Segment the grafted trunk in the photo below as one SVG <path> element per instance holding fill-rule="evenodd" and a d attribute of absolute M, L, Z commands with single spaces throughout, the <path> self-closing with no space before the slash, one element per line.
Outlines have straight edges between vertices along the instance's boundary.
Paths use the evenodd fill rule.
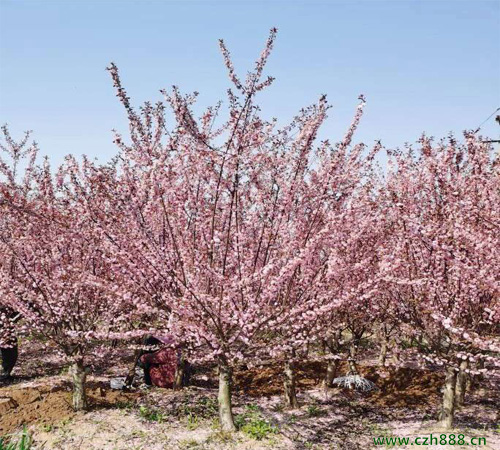
<path fill-rule="evenodd" d="M 329 360 L 328 363 L 326 373 L 322 383 L 322 386 L 325 388 L 331 387 L 334 379 L 336 375 L 338 368 L 339 361 L 337 360 Z"/>
<path fill-rule="evenodd" d="M 296 395 L 296 384 L 295 365 L 292 360 L 286 360 L 284 366 L 284 389 L 285 401 L 287 406 L 293 409 L 298 408 L 298 401 Z"/>
<path fill-rule="evenodd" d="M 356 361 L 357 351 L 357 347 L 358 346 L 353 343 L 351 343 L 349 350 L 348 367 L 349 365 L 349 375 L 358 375 L 359 373 L 357 367 Z"/>
<path fill-rule="evenodd" d="M 134 363 L 130 367 L 124 382 L 124 388 L 129 388 L 132 386 L 136 373 L 136 368 L 139 361 L 140 355 L 141 357 L 142 351 L 139 349 L 134 352 Z"/>
<path fill-rule="evenodd" d="M 74 363 L 71 368 L 71 374 L 73 386 L 72 403 L 74 411 L 86 410 L 88 406 L 86 392 L 86 371 L 82 359 L 78 359 Z"/>
<path fill-rule="evenodd" d="M 441 412 L 440 417 L 440 426 L 445 429 L 450 430 L 453 426 L 454 415 L 455 409 L 455 391 L 457 375 L 456 372 L 452 366 L 449 366 L 446 371 L 446 376 L 444 389 L 443 396 L 443 400 Z"/>
<path fill-rule="evenodd" d="M 382 339 L 381 343 L 381 347 L 379 357 L 378 362 L 380 366 L 384 366 L 386 361 L 388 347 L 388 343 L 386 338 L 385 335 Z"/>
<path fill-rule="evenodd" d="M 351 358 L 348 359 L 349 371 L 349 375 L 357 375 L 359 374 L 355 360 Z"/>
<path fill-rule="evenodd" d="M 467 384 L 469 376 L 466 371 L 469 365 L 467 360 L 461 362 L 460 366 L 460 370 L 457 376 L 456 385 L 456 390 L 455 394 L 456 398 L 456 406 L 461 406 L 464 404 L 465 394 L 467 388 Z"/>
<path fill-rule="evenodd" d="M 232 372 L 230 367 L 225 363 L 219 363 L 219 391 L 218 395 L 219 413 L 220 424 L 223 431 L 229 431 L 231 432 L 236 430 L 232 412 L 231 390 L 232 378 Z"/>
<path fill-rule="evenodd" d="M 382 324 L 380 328 L 380 353 L 379 355 L 378 362 L 380 366 L 384 366 L 386 361 L 387 354 L 388 348 L 388 339 L 387 332 L 385 324 Z"/>
<path fill-rule="evenodd" d="M 177 366 L 175 374 L 174 384 L 173 386 L 174 390 L 182 389 L 183 385 L 184 375 L 185 375 L 186 361 L 184 355 L 184 353 L 181 353 Z"/>
<path fill-rule="evenodd" d="M 391 345 L 391 351 L 393 355 L 393 361 L 395 365 L 399 365 L 400 363 L 400 348 L 398 344 L 395 340 L 392 340 Z"/>

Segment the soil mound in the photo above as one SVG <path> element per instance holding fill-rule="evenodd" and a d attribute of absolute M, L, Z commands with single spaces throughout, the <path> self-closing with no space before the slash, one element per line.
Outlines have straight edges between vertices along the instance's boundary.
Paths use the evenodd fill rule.
<path fill-rule="evenodd" d="M 49 379 L 43 384 L 39 382 L 35 385 L 29 384 L 7 386 L 0 389 L 0 435 L 13 432 L 24 424 L 29 425 L 36 423 L 47 425 L 56 424 L 74 417 L 76 413 L 71 408 L 71 385 L 66 381 L 54 382 Z M 90 409 L 95 409 L 115 406 L 133 401 L 139 394 L 112 390 L 103 382 L 89 381 L 88 386 L 88 397 Z"/>

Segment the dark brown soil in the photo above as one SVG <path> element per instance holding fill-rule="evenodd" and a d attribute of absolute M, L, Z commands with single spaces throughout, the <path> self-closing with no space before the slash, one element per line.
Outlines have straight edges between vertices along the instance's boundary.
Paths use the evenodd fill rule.
<path fill-rule="evenodd" d="M 0 435 L 12 432 L 24 424 L 30 425 L 36 423 L 47 425 L 52 425 L 71 418 L 76 415 L 71 406 L 71 389 L 69 383 L 62 382 L 51 385 L 38 384 L 34 386 L 28 386 L 16 385 L 0 388 Z M 113 407 L 133 401 L 139 395 L 135 393 L 125 393 L 106 388 L 104 383 L 88 382 L 88 396 L 90 409 Z"/>
<path fill-rule="evenodd" d="M 39 423 L 51 425 L 74 416 L 75 412 L 71 409 L 71 386 L 68 382 L 60 381 L 52 385 L 40 383 L 33 385 L 20 384 L 0 388 L 0 436 L 17 428 L 23 424 Z M 379 389 L 367 395 L 373 403 L 382 406 L 409 407 L 417 408 L 430 406 L 439 402 L 439 390 L 442 384 L 442 375 L 427 371 L 418 371 L 406 368 L 383 372 L 382 377 L 378 368 L 369 366 L 359 366 L 363 376 L 376 383 Z M 243 394 L 253 397 L 266 397 L 283 393 L 281 367 L 275 366 L 235 371 L 235 394 Z M 137 393 L 126 393 L 109 389 L 109 385 L 103 382 L 90 381 L 88 385 L 89 404 L 91 409 L 115 407 L 135 401 L 141 395 Z M 299 391 L 313 389 L 320 383 L 325 367 L 323 363 L 309 362 L 298 366 L 297 377 Z M 340 366 L 339 375 L 345 371 L 345 366 Z"/>
<path fill-rule="evenodd" d="M 362 376 L 375 383 L 379 389 L 366 394 L 374 404 L 385 406 L 411 407 L 418 408 L 436 404 L 440 399 L 440 391 L 443 381 L 443 375 L 435 372 L 407 368 L 387 369 L 371 366 L 359 366 Z M 253 397 L 280 395 L 283 391 L 283 382 L 282 369 L 280 365 L 275 365 L 268 367 L 235 371 L 235 391 Z M 326 370 L 326 363 L 318 362 L 307 362 L 297 366 L 297 386 L 299 391 L 313 389 L 319 385 Z M 348 371 L 345 363 L 338 368 L 338 377 Z"/>

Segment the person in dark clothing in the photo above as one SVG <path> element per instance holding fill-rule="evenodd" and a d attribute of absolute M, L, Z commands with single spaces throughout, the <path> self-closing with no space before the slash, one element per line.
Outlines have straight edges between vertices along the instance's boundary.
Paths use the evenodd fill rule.
<path fill-rule="evenodd" d="M 18 352 L 17 339 L 14 330 L 14 324 L 18 317 L 11 309 L 2 308 L 0 311 L 0 353 L 2 362 L 0 372 L 0 380 L 5 380 L 11 378 L 11 373 L 18 359 Z"/>
<path fill-rule="evenodd" d="M 0 375 L 0 381 L 5 380 L 11 378 L 11 373 L 17 361 L 18 355 L 18 348 L 17 343 L 11 347 L 4 347 L 0 348 L 1 357 L 2 361 Z"/>
<path fill-rule="evenodd" d="M 190 371 L 189 363 L 181 357 L 181 351 L 170 346 L 173 342 L 167 338 L 158 338 L 151 336 L 144 341 L 144 345 L 152 347 L 152 349 L 143 351 L 138 360 L 138 364 L 144 369 L 144 381 L 146 385 L 168 388 L 184 386 L 189 382 Z M 177 380 L 178 375 L 182 375 L 182 379 Z"/>
<path fill-rule="evenodd" d="M 153 385 L 152 384 L 150 371 L 151 369 L 151 364 L 143 359 L 143 356 L 146 355 L 155 353 L 159 349 L 157 349 L 162 343 L 156 338 L 152 336 L 147 336 L 143 343 L 143 345 L 151 348 L 142 351 L 138 359 L 138 364 L 144 371 L 144 383 L 149 386 Z"/>
<path fill-rule="evenodd" d="M 171 388 L 174 386 L 177 367 L 177 355 L 175 349 L 164 347 L 157 351 L 145 354 L 141 356 L 140 360 L 144 367 L 145 375 L 145 384 L 166 388 Z"/>

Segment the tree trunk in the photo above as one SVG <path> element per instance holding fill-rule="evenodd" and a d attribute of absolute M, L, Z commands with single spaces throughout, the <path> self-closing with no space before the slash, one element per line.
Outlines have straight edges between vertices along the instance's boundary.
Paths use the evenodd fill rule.
<path fill-rule="evenodd" d="M 378 362 L 380 366 L 384 366 L 386 361 L 388 347 L 388 343 L 386 338 L 384 335 L 381 342 L 381 347 Z"/>
<path fill-rule="evenodd" d="M 294 362 L 290 360 L 286 360 L 284 367 L 284 389 L 285 399 L 287 406 L 293 409 L 298 408 L 298 401 L 296 395 L 296 384 L 295 367 Z"/>
<path fill-rule="evenodd" d="M 73 393 L 72 397 L 73 409 L 76 411 L 82 410 L 86 410 L 88 406 L 87 401 L 85 382 L 86 382 L 86 371 L 82 359 L 78 359 L 73 365 L 71 369 L 71 374 L 73 385 Z"/>
<path fill-rule="evenodd" d="M 124 382 L 124 388 L 129 388 L 132 386 L 136 373 L 136 368 L 140 357 L 142 353 L 143 352 L 139 349 L 134 352 L 134 363 L 130 367 Z"/>
<path fill-rule="evenodd" d="M 380 366 L 384 366 L 386 361 L 387 354 L 388 348 L 388 341 L 387 332 L 385 324 L 382 324 L 380 328 L 380 352 L 378 362 Z"/>
<path fill-rule="evenodd" d="M 462 406 L 464 403 L 465 394 L 467 386 L 467 381 L 469 377 L 466 371 L 469 365 L 467 360 L 461 362 L 460 366 L 460 370 L 457 376 L 456 385 L 456 393 L 455 391 L 456 399 L 456 406 Z"/>
<path fill-rule="evenodd" d="M 350 375 L 357 375 L 359 374 L 355 360 L 351 358 L 348 358 L 349 374 Z"/>
<path fill-rule="evenodd" d="M 218 396 L 220 425 L 222 430 L 231 432 L 236 430 L 233 418 L 232 409 L 231 394 L 232 372 L 230 367 L 225 363 L 219 363 L 219 391 Z"/>
<path fill-rule="evenodd" d="M 443 400 L 441 412 L 440 417 L 440 426 L 447 430 L 451 429 L 453 425 L 455 406 L 455 390 L 457 375 L 453 367 L 449 366 L 446 371 L 446 376 L 444 389 L 443 396 Z"/>
<path fill-rule="evenodd" d="M 174 390 L 178 390 L 182 388 L 183 386 L 183 378 L 184 380 L 186 362 L 183 353 L 181 353 L 177 366 L 175 374 L 175 378 L 173 388 Z"/>
<path fill-rule="evenodd" d="M 357 346 L 353 343 L 351 343 L 349 350 L 348 367 L 349 365 L 349 375 L 357 375 L 359 374 L 356 363 L 357 350 Z"/>
<path fill-rule="evenodd" d="M 397 365 L 401 364 L 400 363 L 400 348 L 398 344 L 395 340 L 392 340 L 391 347 L 392 355 L 394 364 Z"/>
<path fill-rule="evenodd" d="M 326 373 L 324 378 L 322 384 L 325 389 L 332 386 L 332 384 L 337 372 L 339 361 L 337 360 L 329 360 L 328 363 Z"/>

